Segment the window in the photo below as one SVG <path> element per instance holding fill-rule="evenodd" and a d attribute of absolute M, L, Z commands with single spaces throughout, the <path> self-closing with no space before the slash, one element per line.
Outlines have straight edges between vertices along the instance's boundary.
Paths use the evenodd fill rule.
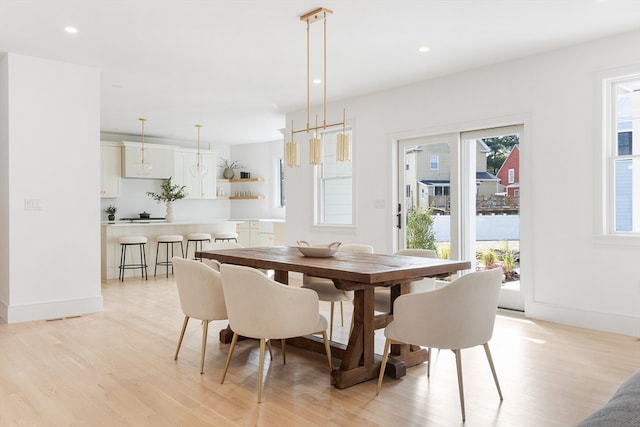
<path fill-rule="evenodd" d="M 343 132 L 341 130 L 325 132 L 321 135 L 323 142 L 323 164 L 318 167 L 317 182 L 317 224 L 332 225 L 354 225 L 353 204 L 352 162 L 337 162 L 336 155 L 337 135 Z M 353 145 L 352 131 L 347 129 L 346 133 Z"/>
<path fill-rule="evenodd" d="M 437 155 L 431 155 L 430 158 L 430 169 L 433 170 L 439 170 L 439 156 Z"/>
<path fill-rule="evenodd" d="M 607 95 L 605 99 L 607 112 L 605 125 L 608 130 L 605 142 L 607 149 L 607 204 L 607 229 L 610 234 L 624 233 L 640 233 L 640 147 L 637 140 L 640 135 L 640 74 L 607 80 L 606 87 Z"/>
<path fill-rule="evenodd" d="M 513 169 L 508 169 L 508 183 L 510 184 L 514 183 L 515 179 L 515 170 Z"/>
<path fill-rule="evenodd" d="M 286 207 L 285 186 L 284 161 L 284 158 L 278 158 L 277 170 L 277 174 L 279 178 L 278 181 L 279 207 Z"/>

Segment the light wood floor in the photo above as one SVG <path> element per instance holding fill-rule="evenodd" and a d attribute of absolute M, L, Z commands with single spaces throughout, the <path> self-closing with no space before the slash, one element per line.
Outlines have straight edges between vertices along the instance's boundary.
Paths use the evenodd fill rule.
<path fill-rule="evenodd" d="M 430 381 L 425 376 L 425 365 L 408 369 L 408 375 L 398 380 L 386 378 L 380 396 L 375 396 L 375 380 L 339 391 L 330 385 L 326 362 L 323 356 L 288 347 L 287 364 L 283 365 L 278 346 L 274 346 L 274 360 L 266 367 L 263 403 L 256 404 L 258 346 L 251 340 L 239 342 L 225 384 L 219 384 L 228 346 L 218 342 L 217 331 L 226 326 L 226 322 L 211 323 L 204 375 L 199 374 L 201 326 L 196 320 L 190 323 L 178 361 L 172 360 L 183 317 L 173 279 L 157 278 L 146 282 L 128 278 L 124 284 L 114 280 L 103 283 L 104 312 L 72 318 L 0 325 L 0 426 L 397 426 L 461 426 L 454 356 L 449 350 L 434 354 Z M 505 399 L 500 404 L 482 348 L 465 350 L 462 354 L 466 397 L 467 426 L 572 426 L 605 403 L 618 386 L 640 367 L 640 342 L 634 337 L 615 335 L 525 319 L 518 315 L 499 312 L 491 348 Z M 346 328 L 337 327 L 335 340 L 344 340 Z M 380 353 L 384 338 L 379 330 L 376 345 Z"/>

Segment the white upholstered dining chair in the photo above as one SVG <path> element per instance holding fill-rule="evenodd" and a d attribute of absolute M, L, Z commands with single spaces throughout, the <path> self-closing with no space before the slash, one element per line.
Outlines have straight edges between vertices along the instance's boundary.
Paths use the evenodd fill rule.
<path fill-rule="evenodd" d="M 391 293 L 389 288 L 383 287 L 376 287 L 374 295 L 374 307 L 375 311 L 384 312 L 391 312 Z M 427 249 L 402 249 L 395 252 L 394 255 L 410 256 L 428 258 L 437 258 L 437 254 L 435 251 Z M 435 289 L 435 278 L 424 278 L 422 280 L 411 282 L 409 293 L 429 291 Z"/>
<path fill-rule="evenodd" d="M 202 342 L 200 372 L 204 374 L 204 363 L 209 321 L 227 319 L 227 312 L 222 287 L 220 273 L 202 262 L 177 257 L 172 259 L 181 308 L 185 315 L 174 358 L 177 360 L 187 325 L 190 318 L 194 318 L 202 321 Z"/>
<path fill-rule="evenodd" d="M 239 335 L 260 340 L 260 351 L 258 375 L 258 404 L 262 398 L 264 364 L 266 341 L 272 339 L 281 339 L 284 363 L 286 363 L 285 353 L 285 339 L 312 334 L 322 334 L 330 372 L 332 367 L 330 347 L 326 332 L 327 321 L 319 312 L 319 301 L 316 293 L 310 290 L 286 285 L 274 281 L 258 270 L 249 267 L 221 264 L 222 282 L 229 319 L 229 326 L 234 331 L 221 382 L 223 384 Z"/>
<path fill-rule="evenodd" d="M 238 243 L 230 241 L 215 241 L 213 242 L 205 242 L 203 246 L 203 250 L 233 249 L 244 248 L 244 246 Z M 211 267 L 220 272 L 220 267 L 221 263 L 214 259 L 207 258 L 203 258 L 203 262 L 207 264 Z M 274 278 L 275 271 L 273 270 L 258 269 L 270 278 Z"/>
<path fill-rule="evenodd" d="M 319 300 L 331 303 L 330 312 L 329 331 L 329 338 L 331 341 L 333 333 L 334 313 L 335 303 L 340 302 L 341 326 L 344 326 L 344 311 L 343 302 L 353 300 L 354 296 L 353 291 L 346 291 L 336 288 L 332 280 L 328 279 L 311 276 L 304 274 L 302 288 L 314 290 L 318 294 Z M 374 253 L 373 246 L 362 244 L 342 244 L 338 250 L 344 252 L 363 253 Z"/>
<path fill-rule="evenodd" d="M 483 345 L 500 399 L 503 399 L 488 343 L 492 336 L 493 332 L 502 277 L 502 269 L 495 269 L 470 273 L 459 278 L 444 287 L 429 292 L 405 294 L 397 298 L 394 303 L 394 320 L 386 326 L 384 332 L 386 340 L 376 393 L 380 392 L 391 342 L 397 342 L 441 349 L 451 349 L 456 357 L 460 401 L 463 422 L 466 418 L 465 413 L 462 372 L 461 349 Z M 428 363 L 431 364 L 431 350 L 429 350 Z"/>

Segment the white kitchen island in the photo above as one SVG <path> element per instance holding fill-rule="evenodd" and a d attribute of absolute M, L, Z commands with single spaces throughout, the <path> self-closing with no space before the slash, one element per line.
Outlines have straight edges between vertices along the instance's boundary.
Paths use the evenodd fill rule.
<path fill-rule="evenodd" d="M 214 234 L 220 232 L 237 232 L 237 226 L 244 221 L 222 220 L 195 220 L 193 221 L 179 221 L 175 222 L 157 221 L 144 222 L 136 221 L 117 221 L 113 223 L 103 222 L 101 228 L 101 276 L 102 280 L 118 278 L 120 258 L 120 246 L 117 239 L 122 236 L 147 236 L 147 248 L 146 252 L 149 275 L 153 275 L 155 264 L 157 242 L 156 236 L 166 234 L 177 234 L 185 236 L 184 245 L 186 250 L 186 234 L 192 233 L 207 233 Z M 127 253 L 128 261 L 135 260 L 139 257 L 138 251 L 132 250 Z M 125 270 L 125 277 L 139 276 L 139 270 Z M 161 246 L 160 258 L 165 258 L 164 246 Z M 160 267 L 158 274 L 165 272 L 164 267 Z"/>

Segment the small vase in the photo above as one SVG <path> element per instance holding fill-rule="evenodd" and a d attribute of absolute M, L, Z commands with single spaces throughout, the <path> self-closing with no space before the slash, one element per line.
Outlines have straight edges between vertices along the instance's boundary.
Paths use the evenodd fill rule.
<path fill-rule="evenodd" d="M 165 218 L 167 222 L 174 222 L 175 218 L 173 210 L 173 202 L 166 202 L 166 216 Z"/>
<path fill-rule="evenodd" d="M 111 214 L 109 214 L 108 217 L 108 221 L 113 222 L 115 221 L 115 215 Z"/>
<path fill-rule="evenodd" d="M 233 178 L 235 174 L 233 169 L 229 168 L 225 168 L 223 172 L 223 177 L 227 179 L 231 179 Z"/>

